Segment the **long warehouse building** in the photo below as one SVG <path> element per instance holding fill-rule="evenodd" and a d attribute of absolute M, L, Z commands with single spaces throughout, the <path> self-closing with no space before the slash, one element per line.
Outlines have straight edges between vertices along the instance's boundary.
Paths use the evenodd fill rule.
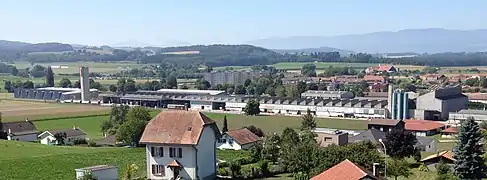
<path fill-rule="evenodd" d="M 110 104 L 115 103 L 119 104 L 138 105 L 152 107 L 168 108 L 183 105 L 191 109 L 204 110 L 223 110 L 228 111 L 243 112 L 246 105 L 249 100 L 254 99 L 260 102 L 260 108 L 263 113 L 296 115 L 303 114 L 309 109 L 317 116 L 332 117 L 352 117 L 375 118 L 385 118 L 387 114 L 387 100 L 347 99 L 319 98 L 312 99 L 306 98 L 289 98 L 267 97 L 225 95 L 223 91 L 174 90 L 170 90 L 162 89 L 158 91 L 138 91 L 133 93 L 122 95 L 104 94 L 100 94 L 100 100 L 104 103 Z"/>

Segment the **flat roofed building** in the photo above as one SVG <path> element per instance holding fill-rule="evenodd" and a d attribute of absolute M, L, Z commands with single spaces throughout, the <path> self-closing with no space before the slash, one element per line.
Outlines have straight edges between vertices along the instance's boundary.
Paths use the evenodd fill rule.
<path fill-rule="evenodd" d="M 246 80 L 248 79 L 253 80 L 259 77 L 260 77 L 261 73 L 260 71 L 226 71 L 224 72 L 209 72 L 204 74 L 204 79 L 209 82 L 211 86 L 215 86 L 219 84 L 226 84 L 243 85 Z"/>
<path fill-rule="evenodd" d="M 329 98 L 346 99 L 350 99 L 354 97 L 354 95 L 352 92 L 344 91 L 323 91 L 309 90 L 301 94 L 301 97 L 304 98 L 308 97 L 311 98 Z"/>
<path fill-rule="evenodd" d="M 487 121 L 487 111 L 483 110 L 469 109 L 464 109 L 457 112 L 455 112 L 449 113 L 449 120 L 452 121 L 458 121 L 465 120 L 470 117 L 474 118 L 476 122 L 480 123 L 483 121 Z"/>
<path fill-rule="evenodd" d="M 320 146 L 325 147 L 326 147 L 333 144 L 341 146 L 348 144 L 348 142 L 349 134 L 345 132 L 339 131 L 341 130 L 335 130 L 337 131 L 329 132 L 319 131 L 315 131 L 313 132 L 317 135 L 316 140 Z"/>

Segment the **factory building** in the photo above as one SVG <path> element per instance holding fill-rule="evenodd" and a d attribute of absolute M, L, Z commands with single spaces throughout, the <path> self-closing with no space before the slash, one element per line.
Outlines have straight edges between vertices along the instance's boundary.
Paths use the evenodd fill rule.
<path fill-rule="evenodd" d="M 342 91 L 323 91 L 309 90 L 301 94 L 301 97 L 304 98 L 328 98 L 345 99 L 350 99 L 354 97 L 354 95 L 352 92 Z"/>
<path fill-rule="evenodd" d="M 158 91 L 139 91 L 121 96 L 104 94 L 100 95 L 101 99 L 103 103 L 116 103 L 132 105 L 139 105 L 151 107 L 171 108 L 185 105 L 189 109 L 206 110 L 218 110 L 233 111 L 238 113 L 242 112 L 249 100 L 253 99 L 259 101 L 261 112 L 271 114 L 299 115 L 304 113 L 309 109 L 317 116 L 347 117 L 380 118 L 385 118 L 387 113 L 386 107 L 387 105 L 387 100 L 346 99 L 318 98 L 314 99 L 300 98 L 257 97 L 249 96 L 242 96 L 224 95 L 223 93 L 216 91 L 184 90 L 167 90 L 163 89 Z"/>
<path fill-rule="evenodd" d="M 483 110 L 465 109 L 464 109 L 457 112 L 453 112 L 449 113 L 449 119 L 450 123 L 455 124 L 459 124 L 461 120 L 465 120 L 470 117 L 474 118 L 479 124 L 483 121 L 487 121 L 487 111 Z"/>
<path fill-rule="evenodd" d="M 468 109 L 468 98 L 462 92 L 461 87 L 442 87 L 434 90 L 425 94 L 418 96 L 416 100 L 416 108 L 413 113 L 412 117 L 416 119 L 441 120 L 447 120 L 449 117 L 449 113 L 453 112 L 457 112 L 463 109 Z"/>
<path fill-rule="evenodd" d="M 50 87 L 45 87 L 47 88 L 27 89 L 14 89 L 14 97 L 16 98 L 27 99 L 48 100 L 71 101 L 78 101 L 82 99 L 82 90 L 79 88 L 70 88 Z M 88 100 L 94 100 L 98 99 L 98 95 L 99 93 L 97 89 L 89 89 L 89 96 L 87 96 L 93 98 Z"/>
<path fill-rule="evenodd" d="M 260 77 L 262 72 L 258 71 L 226 71 L 224 72 L 209 72 L 204 74 L 204 79 L 209 82 L 211 86 L 215 86 L 219 84 L 226 84 L 243 85 L 246 79 L 254 80 L 259 77 Z"/>

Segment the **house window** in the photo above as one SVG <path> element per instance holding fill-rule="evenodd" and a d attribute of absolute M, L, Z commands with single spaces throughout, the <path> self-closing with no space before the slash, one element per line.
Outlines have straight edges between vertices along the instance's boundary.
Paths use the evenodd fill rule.
<path fill-rule="evenodd" d="M 153 175 L 164 176 L 165 176 L 165 170 L 164 165 L 152 164 L 152 166 L 151 171 Z"/>
<path fill-rule="evenodd" d="M 229 144 L 233 144 L 233 140 L 231 139 L 228 140 Z"/>
<path fill-rule="evenodd" d="M 151 147 L 151 156 L 154 157 L 155 155 L 155 147 Z"/>
<path fill-rule="evenodd" d="M 170 154 L 169 156 L 172 158 L 182 158 L 182 148 L 169 148 Z"/>
<path fill-rule="evenodd" d="M 163 147 L 159 147 L 159 153 L 158 151 L 159 157 L 164 157 L 164 152 Z"/>
<path fill-rule="evenodd" d="M 222 138 L 218 140 L 218 143 L 226 143 L 226 139 L 224 138 Z"/>

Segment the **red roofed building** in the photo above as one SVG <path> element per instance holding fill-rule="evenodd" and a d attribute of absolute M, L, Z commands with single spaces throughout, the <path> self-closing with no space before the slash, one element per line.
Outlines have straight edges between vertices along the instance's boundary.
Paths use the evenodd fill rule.
<path fill-rule="evenodd" d="M 147 124 L 140 140 L 140 144 L 146 144 L 146 149 L 147 179 L 216 179 L 216 142 L 220 135 L 220 133 L 214 121 L 198 111 L 174 110 L 168 110 L 161 112 Z"/>
<path fill-rule="evenodd" d="M 311 180 L 384 180 L 384 178 L 382 178 L 378 177 L 371 172 L 355 164 L 347 159 L 340 163 L 311 178 Z"/>
<path fill-rule="evenodd" d="M 406 130 L 411 132 L 417 136 L 429 136 L 434 135 L 445 129 L 446 125 L 442 123 L 434 121 L 424 120 L 405 120 L 405 128 Z"/>
<path fill-rule="evenodd" d="M 384 71 L 389 73 L 392 72 L 396 72 L 397 70 L 394 66 L 390 65 L 382 65 L 380 64 L 376 67 L 370 67 L 365 70 L 366 73 L 368 74 L 379 73 L 384 72 Z"/>
<path fill-rule="evenodd" d="M 220 149 L 228 149 L 239 150 L 243 149 L 245 150 L 249 149 L 254 145 L 259 142 L 263 140 L 262 139 L 246 128 L 245 128 L 234 130 L 224 133 L 218 141 L 217 146 Z"/>
<path fill-rule="evenodd" d="M 385 82 L 385 78 L 382 76 L 370 75 L 366 75 L 363 77 L 363 81 L 364 80 L 371 83 L 380 82 Z"/>
<path fill-rule="evenodd" d="M 420 162 L 422 162 L 427 166 L 429 170 L 434 170 L 436 169 L 436 165 L 441 161 L 442 161 L 448 165 L 452 168 L 455 161 L 456 161 L 454 158 L 454 154 L 451 152 L 453 151 L 445 151 L 435 154 L 431 155 L 421 160 Z"/>
<path fill-rule="evenodd" d="M 456 127 L 450 127 L 448 128 L 447 128 L 441 131 L 441 137 L 444 138 L 454 138 L 458 135 L 458 131 Z"/>

